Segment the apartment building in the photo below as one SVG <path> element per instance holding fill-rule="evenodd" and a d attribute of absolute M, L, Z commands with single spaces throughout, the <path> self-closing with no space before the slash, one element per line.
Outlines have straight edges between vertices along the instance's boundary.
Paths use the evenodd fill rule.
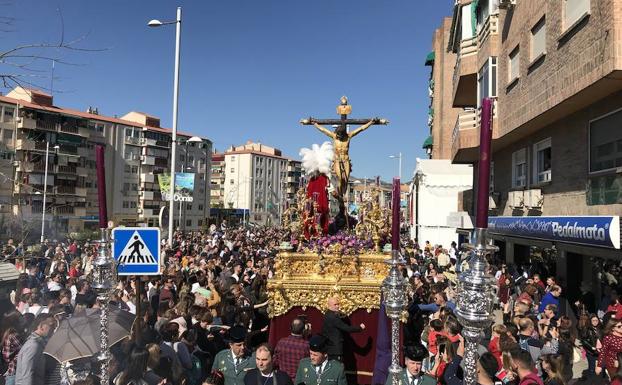
<path fill-rule="evenodd" d="M 428 118 L 429 136 L 422 145 L 431 159 L 451 159 L 451 137 L 458 113 L 460 109 L 453 106 L 453 97 L 452 99 L 454 66 L 456 59 L 456 54 L 446 49 L 451 33 L 452 19 L 448 17 L 443 19 L 441 26 L 433 32 L 432 51 L 426 56 L 425 65 L 431 68 L 428 90 L 430 98 Z"/>
<path fill-rule="evenodd" d="M 489 230 L 508 262 L 529 263 L 535 255 L 554 254 L 557 262 L 557 275 L 568 282 L 569 296 L 575 295 L 581 281 L 592 282 L 598 277 L 594 261 L 620 260 L 620 215 L 622 207 L 622 131 L 619 126 L 622 116 L 622 0 L 534 0 L 526 1 L 494 0 L 460 1 L 455 4 L 447 50 L 455 54 L 452 96 L 452 106 L 461 108 L 451 136 L 451 158 L 453 163 L 473 163 L 475 178 L 479 150 L 480 102 L 485 97 L 493 98 L 493 149 L 491 177 L 491 206 Z"/>
<path fill-rule="evenodd" d="M 4 96 L 0 96 L 0 179 L 5 181 L 0 186 L 0 225 L 7 236 L 36 238 L 41 232 L 44 195 L 46 200 L 45 235 L 51 237 L 61 237 L 69 233 L 96 228 L 98 219 L 98 206 L 95 157 L 95 145 L 106 145 L 106 170 L 109 218 L 119 225 L 158 225 L 159 208 L 166 204 L 160 199 L 156 173 L 168 172 L 170 159 L 168 155 L 171 139 L 170 131 L 159 127 L 159 119 L 145 115 L 142 121 L 137 117 L 142 114 L 131 113 L 120 119 L 99 115 L 93 107 L 86 112 L 54 106 L 52 96 L 40 91 L 18 87 Z M 182 216 L 177 223 L 192 229 L 200 228 L 209 207 L 209 155 L 211 151 L 211 142 L 205 138 L 198 144 L 195 138 L 191 145 L 180 145 L 178 163 L 188 171 L 196 173 L 194 203 L 182 205 Z M 187 134 L 181 134 L 182 141 L 192 138 Z"/>
<path fill-rule="evenodd" d="M 211 189 L 210 187 L 211 195 L 211 208 L 225 208 L 224 192 L 225 184 L 225 157 L 224 153 L 213 153 L 211 157 Z"/>
<path fill-rule="evenodd" d="M 283 156 L 281 150 L 258 143 L 250 141 L 240 146 L 231 146 L 224 154 L 225 161 L 224 200 L 225 207 L 245 210 L 246 220 L 252 223 L 261 224 L 279 223 L 280 216 L 288 199 L 292 201 L 300 181 L 302 170 L 300 161 L 293 160 Z"/>
<path fill-rule="evenodd" d="M 159 118 L 140 112 L 130 112 L 122 117 L 110 137 L 114 163 L 114 174 L 118 183 L 110 185 L 113 198 L 113 220 L 128 225 L 139 225 L 158 226 L 161 208 L 167 205 L 160 191 L 158 174 L 169 173 L 171 160 L 170 150 L 172 141 L 171 130 L 161 128 Z M 191 231 L 202 229 L 209 215 L 210 195 L 211 151 L 212 144 L 209 140 L 183 133 L 178 133 L 177 140 L 176 172 L 194 173 L 194 189 L 191 202 L 179 201 L 174 208 L 174 228 Z"/>

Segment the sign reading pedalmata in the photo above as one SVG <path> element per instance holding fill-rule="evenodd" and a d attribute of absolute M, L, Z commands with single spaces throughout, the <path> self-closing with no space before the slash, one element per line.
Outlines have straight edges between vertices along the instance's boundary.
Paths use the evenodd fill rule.
<path fill-rule="evenodd" d="M 173 197 L 174 201 L 193 202 L 194 183 L 195 175 L 194 173 L 189 173 L 175 172 L 175 192 Z M 158 174 L 158 180 L 163 201 L 170 201 L 170 175 L 166 173 Z"/>
<path fill-rule="evenodd" d="M 490 217 L 488 221 L 489 232 L 495 234 L 510 235 L 552 241 L 556 241 L 620 249 L 620 216 L 583 216 L 527 217 Z"/>

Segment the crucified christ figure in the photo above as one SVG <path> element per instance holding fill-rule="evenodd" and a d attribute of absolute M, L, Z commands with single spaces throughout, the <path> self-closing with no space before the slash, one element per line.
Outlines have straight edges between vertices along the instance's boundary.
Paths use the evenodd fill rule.
<path fill-rule="evenodd" d="M 333 132 L 317 123 L 312 124 L 320 131 L 332 139 L 334 148 L 333 171 L 337 180 L 336 195 L 340 202 L 343 203 L 343 199 L 347 189 L 349 177 L 351 170 L 351 163 L 349 153 L 350 140 L 355 136 L 367 129 L 373 124 L 377 124 L 376 119 L 372 119 L 367 123 L 348 133 L 344 125 L 339 125 Z"/>

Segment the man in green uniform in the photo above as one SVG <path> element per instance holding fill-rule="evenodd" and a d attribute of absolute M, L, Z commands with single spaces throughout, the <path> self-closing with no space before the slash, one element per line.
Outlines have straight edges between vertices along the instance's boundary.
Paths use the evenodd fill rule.
<path fill-rule="evenodd" d="M 222 372 L 224 376 L 224 385 L 244 385 L 244 378 L 248 370 L 256 368 L 255 354 L 250 354 L 246 351 L 245 346 L 246 331 L 244 327 L 240 326 L 234 326 L 229 331 L 229 344 L 230 348 L 222 350 L 216 355 L 212 366 L 212 370 L 216 369 Z"/>
<path fill-rule="evenodd" d="M 315 335 L 310 339 L 309 344 L 310 356 L 302 359 L 299 364 L 294 384 L 299 385 L 299 384 L 312 385 L 329 384 L 332 385 L 347 385 L 345 373 L 343 364 L 337 360 L 328 359 L 327 348 L 327 339 L 321 335 Z"/>
<path fill-rule="evenodd" d="M 421 345 L 416 345 L 412 346 L 406 346 L 404 350 L 405 362 L 406 367 L 400 371 L 399 376 L 398 385 L 436 385 L 436 380 L 430 376 L 422 372 L 422 362 L 428 355 L 427 349 Z M 385 385 L 392 385 L 392 375 L 390 372 Z"/>

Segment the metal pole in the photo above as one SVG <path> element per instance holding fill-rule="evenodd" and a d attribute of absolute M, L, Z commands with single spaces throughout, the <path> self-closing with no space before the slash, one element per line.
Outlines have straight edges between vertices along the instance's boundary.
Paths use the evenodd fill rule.
<path fill-rule="evenodd" d="M 47 141 L 46 144 L 46 157 L 45 162 L 44 181 L 43 204 L 42 217 L 40 242 L 43 243 L 44 241 L 45 219 L 46 205 L 47 182 L 48 170 L 49 147 L 49 141 Z"/>
<path fill-rule="evenodd" d="M 170 247 L 172 248 L 173 236 L 174 214 L 175 172 L 176 150 L 177 131 L 178 109 L 179 80 L 180 64 L 181 25 L 181 16 L 182 14 L 181 7 L 177 7 L 176 32 L 175 62 L 174 79 L 173 112 L 172 134 L 171 155 L 170 195 L 169 200 L 169 227 L 168 242 Z"/>

